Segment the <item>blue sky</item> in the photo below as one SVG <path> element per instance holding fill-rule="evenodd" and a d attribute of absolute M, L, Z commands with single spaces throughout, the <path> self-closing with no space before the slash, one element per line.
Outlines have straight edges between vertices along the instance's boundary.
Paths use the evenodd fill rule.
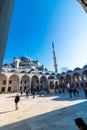
<path fill-rule="evenodd" d="M 86 63 L 87 65 L 87 15 L 79 3 L 75 0 L 64 0 L 16 0 L 14 8 L 10 27 L 7 44 L 6 50 L 4 58 L 4 63 L 8 62 L 12 62 L 13 58 L 13 57 L 17 56 L 20 57 L 25 55 L 30 57 L 35 60 L 38 58 L 38 59 L 41 63 L 45 65 L 48 70 L 54 70 L 53 56 L 52 51 L 52 41 L 54 41 L 54 48 L 55 48 L 59 72 L 61 72 L 65 70 L 65 68 L 71 69 L 72 70 L 76 67 L 80 67 L 82 68 Z"/>

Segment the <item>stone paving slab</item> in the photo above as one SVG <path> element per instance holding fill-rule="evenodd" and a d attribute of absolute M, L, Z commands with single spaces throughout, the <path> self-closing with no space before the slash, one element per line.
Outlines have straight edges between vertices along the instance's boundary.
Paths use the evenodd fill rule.
<path fill-rule="evenodd" d="M 17 111 L 14 110 L 14 100 L 15 94 L 7 94 L 0 95 L 1 102 L 0 103 L 0 130 L 68 130 L 78 130 L 78 129 L 74 122 L 74 119 L 78 117 L 82 117 L 86 123 L 87 121 L 87 101 L 84 96 L 84 92 L 80 92 L 80 96 L 78 97 L 73 97 L 71 100 L 66 92 L 65 96 L 64 94 L 59 94 L 46 95 L 42 97 L 36 96 L 36 98 L 34 100 L 31 95 L 27 100 L 25 96 L 22 96 L 21 99 L 20 104 L 19 102 L 20 109 Z"/>

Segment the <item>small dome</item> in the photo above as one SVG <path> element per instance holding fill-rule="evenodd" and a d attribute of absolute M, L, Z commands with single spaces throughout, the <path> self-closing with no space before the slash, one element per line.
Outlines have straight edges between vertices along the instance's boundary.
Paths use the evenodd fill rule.
<path fill-rule="evenodd" d="M 17 73 L 17 71 L 16 70 L 12 70 L 9 72 Z"/>
<path fill-rule="evenodd" d="M 26 73 L 26 71 L 22 71 L 19 73 Z"/>
<path fill-rule="evenodd" d="M 48 72 L 46 72 L 45 75 L 50 75 L 50 73 Z"/>
<path fill-rule="evenodd" d="M 54 73 L 50 74 L 53 75 L 57 75 Z"/>
<path fill-rule="evenodd" d="M 60 73 L 63 74 L 67 74 L 64 72 Z"/>
<path fill-rule="evenodd" d="M 69 73 L 74 72 L 72 70 L 68 70 L 67 73 Z"/>
<path fill-rule="evenodd" d="M 49 76 L 48 79 L 56 79 L 56 77 L 54 76 Z"/>
<path fill-rule="evenodd" d="M 35 71 L 35 69 L 31 69 L 30 71 Z"/>
<path fill-rule="evenodd" d="M 83 69 L 86 69 L 87 67 L 87 65 L 83 66 Z"/>
<path fill-rule="evenodd" d="M 82 69 L 78 67 L 74 69 L 74 71 L 78 71 Z"/>
<path fill-rule="evenodd" d="M 33 73 L 31 72 L 35 71 L 35 69 L 31 69 L 28 73 Z"/>
<path fill-rule="evenodd" d="M 44 72 L 39 72 L 40 75 L 44 74 L 42 73 Z"/>

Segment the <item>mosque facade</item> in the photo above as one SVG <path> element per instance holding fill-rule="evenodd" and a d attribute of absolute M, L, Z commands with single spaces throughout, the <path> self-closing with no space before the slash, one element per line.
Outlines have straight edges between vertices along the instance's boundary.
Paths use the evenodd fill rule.
<path fill-rule="evenodd" d="M 50 71 L 43 65 L 42 66 L 38 60 L 35 61 L 29 57 L 23 56 L 19 58 L 14 56 L 13 63 L 4 64 L 2 67 L 2 70 L 0 74 L 0 93 L 4 93 L 20 91 L 26 91 L 24 90 L 29 89 L 31 90 L 32 88 L 36 90 L 39 89 L 43 89 L 45 91 L 49 91 L 49 93 L 55 93 L 57 89 L 61 88 L 78 87 L 83 87 L 87 86 L 87 65 L 85 65 L 82 69 L 78 67 L 73 70 L 68 70 L 65 74 L 65 72 L 60 73 L 62 74 L 58 74 L 54 72 Z"/>
<path fill-rule="evenodd" d="M 54 72 L 50 71 L 48 71 L 46 67 L 43 64 L 42 66 L 38 60 L 35 61 L 29 57 L 23 56 L 21 57 L 14 57 L 13 62 L 13 63 L 4 64 L 2 67 L 2 70 L 0 74 L 0 93 L 4 93 L 20 91 L 26 91 L 26 89 L 31 89 L 33 88 L 35 90 L 39 89 L 43 89 L 45 91 L 49 91 L 50 93 L 54 93 L 54 89 L 52 88 L 57 88 L 59 83 L 59 81 L 56 74 Z"/>

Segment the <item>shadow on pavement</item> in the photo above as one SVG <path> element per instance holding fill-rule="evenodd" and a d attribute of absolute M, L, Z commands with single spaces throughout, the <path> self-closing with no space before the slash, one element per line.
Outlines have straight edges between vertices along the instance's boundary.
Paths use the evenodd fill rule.
<path fill-rule="evenodd" d="M 0 112 L 0 114 L 9 113 L 14 111 L 16 110 L 10 110 L 12 111 L 8 111 Z"/>
<path fill-rule="evenodd" d="M 82 117 L 85 121 L 86 123 L 87 121 L 87 103 L 85 100 L 84 102 L 70 106 L 60 109 L 55 110 L 47 113 L 32 117 L 33 118 L 28 118 L 21 121 L 15 122 L 11 124 L 7 125 L 1 127 L 1 130 L 78 130 L 77 126 L 75 125 L 74 120 L 75 118 Z M 20 117 L 22 113 L 21 113 L 19 109 L 18 111 L 15 111 L 15 114 L 19 114 Z"/>

